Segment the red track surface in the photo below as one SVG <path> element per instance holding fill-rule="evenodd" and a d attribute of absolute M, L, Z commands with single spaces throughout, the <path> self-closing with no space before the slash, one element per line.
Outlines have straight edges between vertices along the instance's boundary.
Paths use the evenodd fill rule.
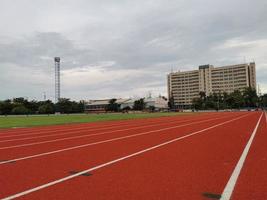
<path fill-rule="evenodd" d="M 259 112 L 239 112 L 233 113 L 227 112 L 185 116 L 123 121 L 54 126 L 48 127 L 13 129 L 0 131 L 0 198 L 13 198 L 16 193 L 22 199 L 174 199 L 219 199 L 247 143 L 253 132 L 257 128 L 256 134 L 232 193 L 231 199 L 248 199 L 263 200 L 267 199 L 267 152 L 266 148 L 267 138 L 266 116 Z M 89 173 L 82 175 L 74 175 L 73 171 L 80 172 L 85 171 Z M 262 115 L 259 127 L 254 128 Z"/>

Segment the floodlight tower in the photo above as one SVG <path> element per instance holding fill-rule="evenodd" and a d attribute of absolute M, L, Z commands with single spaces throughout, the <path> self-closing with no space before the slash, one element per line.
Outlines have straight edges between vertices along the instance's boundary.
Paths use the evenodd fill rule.
<path fill-rule="evenodd" d="M 57 103 L 59 101 L 60 97 L 60 57 L 56 57 L 54 58 L 55 64 L 55 103 Z"/>

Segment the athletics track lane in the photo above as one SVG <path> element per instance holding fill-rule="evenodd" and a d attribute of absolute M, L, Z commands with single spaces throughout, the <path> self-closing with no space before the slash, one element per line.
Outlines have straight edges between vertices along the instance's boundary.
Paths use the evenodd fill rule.
<path fill-rule="evenodd" d="M 88 166 L 88 158 L 90 161 L 90 165 L 96 165 L 109 159 L 128 154 L 134 151 L 143 149 L 149 145 L 160 143 L 164 139 L 172 137 L 177 137 L 177 132 L 183 134 L 189 131 L 198 130 L 203 127 L 204 128 L 210 126 L 210 123 L 206 122 L 206 123 L 193 126 L 189 126 L 178 129 L 178 128 L 167 132 L 167 134 L 158 133 L 157 135 L 152 135 L 153 140 L 151 140 L 151 134 L 145 135 L 141 137 L 132 138 L 125 140 L 94 146 L 83 149 L 79 149 L 49 156 L 43 157 L 36 159 L 32 159 L 20 162 L 6 164 L 0 166 L 1 170 L 1 176 L 4 192 L 8 194 L 13 192 L 22 190 L 33 185 L 39 184 L 59 178 L 68 174 L 69 171 L 83 169 L 83 167 Z M 212 123 L 216 125 L 220 121 L 226 121 L 224 119 Z M 23 150 L 20 147 L 18 153 Z"/>
<path fill-rule="evenodd" d="M 22 128 L 18 128 L 0 129 L 0 138 L 7 136 L 13 136 L 22 135 L 30 133 L 36 133 L 40 132 L 40 130 L 45 132 L 46 133 L 50 131 L 56 131 L 54 130 L 60 131 L 63 129 L 72 129 L 91 128 L 91 127 L 95 128 L 99 128 L 103 126 L 114 126 L 133 123 L 148 123 L 153 122 L 158 120 L 161 121 L 166 121 L 176 119 L 181 120 L 190 118 L 195 117 L 196 117 L 200 114 L 185 114 L 187 115 L 167 116 L 151 118 L 131 119 L 123 120 L 105 121 L 93 122 L 83 123 L 63 124 L 59 125 L 43 126 L 30 127 Z M 219 113 L 201 113 L 202 116 L 207 115 L 207 116 L 214 115 L 219 115 Z"/>
<path fill-rule="evenodd" d="M 183 128 L 180 130 L 186 131 L 193 128 L 201 128 L 203 125 L 206 126 L 210 124 L 217 123 L 216 120 L 224 119 L 230 116 L 228 113 L 226 116 L 222 116 L 218 119 L 213 117 L 210 119 L 203 118 L 203 120 L 199 117 L 198 119 L 191 122 L 186 122 L 174 124 L 168 124 L 150 127 L 133 129 L 130 129 L 126 131 L 123 129 L 125 131 L 111 131 L 96 133 L 96 135 L 91 135 L 92 133 L 87 137 L 82 137 L 82 138 L 78 135 L 76 139 L 72 139 L 56 141 L 52 141 L 48 143 L 37 143 L 36 145 L 26 146 L 19 146 L 15 148 L 12 145 L 8 146 L 0 147 L 1 156 L 0 159 L 3 160 L 8 160 L 22 157 L 26 156 L 39 154 L 41 153 L 55 151 L 59 149 L 70 148 L 77 146 L 85 145 L 90 144 L 95 142 L 99 142 L 115 138 L 126 137 L 130 135 L 135 135 L 139 137 L 140 136 L 135 134 L 152 134 L 155 132 L 156 134 L 158 129 L 169 129 L 170 132 L 174 131 L 178 128 Z M 201 126 L 202 121 L 207 121 Z M 241 113 L 231 116 L 233 117 Z M 192 124 L 193 126 L 189 126 Z M 21 144 L 24 145 L 24 143 Z"/>
<path fill-rule="evenodd" d="M 81 130 L 72 129 L 72 128 L 67 129 L 67 127 L 66 127 L 60 131 L 53 131 L 52 135 L 49 131 L 43 133 L 42 135 L 21 135 L 23 136 L 16 135 L 16 137 L 15 138 L 11 136 L 8 138 L 0 138 L 0 150 L 2 148 L 1 147 L 10 146 L 18 144 L 23 144 L 45 141 L 53 140 L 63 138 L 68 138 L 72 137 L 77 136 L 87 135 L 91 133 L 94 134 L 98 132 L 103 132 L 120 130 L 125 129 L 149 127 L 164 125 L 173 125 L 177 124 L 182 123 L 207 119 L 211 119 L 211 115 L 207 117 L 199 115 L 197 118 L 187 119 L 182 119 L 184 120 L 178 119 L 174 120 L 174 119 L 165 121 L 165 119 L 156 119 L 155 121 L 148 123 L 141 122 L 137 122 L 133 123 L 132 121 L 127 124 L 112 126 L 107 126 L 109 127 L 104 126 L 97 128 L 92 127 L 94 128 L 89 127 L 85 129 Z M 212 115 L 214 119 L 215 118 L 222 117 L 218 115 L 216 116 Z M 41 127 L 39 132 L 43 132 L 42 131 Z M 32 134 L 37 134 L 36 132 Z"/>
<path fill-rule="evenodd" d="M 73 185 L 73 181 L 82 181 L 82 179 L 86 180 L 90 179 L 88 185 L 86 192 L 88 192 L 87 196 L 94 199 L 101 199 L 101 197 L 105 199 L 106 195 L 110 195 L 116 197 L 116 195 L 118 195 L 122 197 L 122 192 L 125 196 L 121 199 L 126 199 L 127 194 L 134 195 L 134 193 L 129 193 L 122 188 L 124 187 L 120 187 L 119 186 L 121 194 L 116 192 L 118 188 L 118 186 L 114 187 L 111 184 L 109 189 L 107 188 L 102 191 L 103 196 L 97 196 L 98 192 L 99 189 L 102 188 L 102 184 L 109 186 L 105 184 L 111 180 L 113 180 L 115 184 L 115 185 L 122 184 L 121 186 L 129 184 L 138 184 L 143 190 L 144 188 L 143 195 L 146 191 L 149 195 L 152 192 L 154 195 L 154 197 L 157 197 L 157 191 L 162 193 L 162 185 L 161 185 L 162 181 L 166 181 L 172 177 L 172 178 L 179 179 L 184 175 L 181 171 L 188 169 L 196 167 L 198 164 L 203 168 L 202 166 L 203 162 L 194 162 L 199 160 L 197 156 L 196 160 L 192 159 L 187 159 L 197 155 L 199 156 L 200 152 L 204 151 L 204 157 L 208 153 L 213 153 L 213 149 L 212 148 L 212 152 L 205 145 L 210 139 L 212 141 L 208 142 L 215 145 L 215 149 L 219 147 L 216 146 L 217 138 L 218 140 L 217 136 L 215 136 L 215 141 L 214 141 L 209 138 L 213 138 L 214 140 L 214 135 L 218 135 L 233 137 L 234 138 L 230 138 L 231 140 L 236 138 L 243 139 L 239 142 L 243 144 L 251 132 L 248 131 L 252 128 L 253 130 L 253 126 L 259 115 L 254 114 L 249 117 L 250 120 L 248 122 L 247 118 L 238 120 L 240 124 L 241 120 L 242 121 L 244 125 L 241 129 L 247 134 L 243 135 L 239 135 L 241 130 L 235 131 L 238 132 L 238 133 L 234 133 L 234 136 L 232 131 L 228 131 L 235 128 L 236 127 L 238 127 L 237 122 L 231 122 L 232 125 L 225 125 L 221 127 L 216 128 L 216 133 L 203 133 L 195 136 L 190 139 L 189 138 L 179 142 L 168 145 L 166 147 L 160 148 L 154 151 L 148 152 L 139 156 L 108 167 L 102 169 L 98 171 L 93 172 L 93 176 L 85 177 L 77 177 L 77 180 L 75 179 L 66 182 L 66 183 L 55 186 L 57 188 L 63 185 L 65 189 L 65 186 L 70 184 L 74 188 L 78 189 L 76 188 L 84 187 L 84 185 L 76 184 Z M 107 160 L 110 156 L 114 158 L 118 156 L 118 155 L 113 156 L 111 152 L 114 148 L 117 148 L 119 154 L 129 154 L 128 149 L 131 146 L 127 146 L 127 144 L 133 146 L 131 150 L 131 151 L 141 149 L 148 145 L 148 144 L 151 145 L 159 143 L 165 140 L 168 140 L 176 136 L 177 138 L 177 134 L 175 135 L 176 134 L 171 132 L 172 136 L 163 137 L 159 137 L 155 138 L 155 135 L 143 138 L 141 139 L 145 141 L 140 141 L 140 138 L 136 138 L 136 140 L 126 141 L 120 142 L 116 142 L 109 145 L 104 145 L 105 149 L 97 148 L 95 152 L 93 150 L 92 152 L 94 155 L 98 153 L 98 156 L 102 156 L 102 152 L 103 154 L 110 154 L 108 157 L 108 155 L 103 156 Z M 33 195 L 37 195 L 43 191 L 48 191 L 48 193 L 52 192 L 54 196 L 49 197 L 58 199 L 57 197 L 64 199 L 63 197 L 72 197 L 70 196 L 63 196 L 68 194 L 66 194 L 59 192 L 54 193 L 54 187 L 49 188 L 51 189 L 48 188 L 38 192 L 29 195 L 24 197 L 27 199 L 29 198 Z M 134 169 L 132 170 L 136 170 L 135 167 L 137 167 L 141 166 L 141 169 L 136 172 L 133 172 L 133 178 L 140 180 L 145 177 L 150 179 L 146 180 L 151 183 L 156 177 L 158 182 L 155 182 L 156 188 L 153 189 L 154 185 L 153 187 L 144 180 L 138 183 L 138 181 L 136 182 L 132 182 L 132 177 L 131 173 L 132 167 L 130 166 L 135 166 Z M 163 190 L 166 190 L 166 192 L 172 192 L 168 195 L 177 195 L 175 191 L 174 190 L 172 194 L 173 186 L 173 184 L 166 184 L 170 187 L 164 187 Z M 102 181 L 101 182 L 101 177 L 102 171 L 105 172 L 105 170 L 113 169 L 115 166 L 115 171 L 111 172 L 106 178 L 102 177 Z M 74 199 L 79 199 L 79 195 L 85 195 L 84 191 L 79 189 L 75 194 L 76 195 Z M 181 165 L 185 167 L 183 168 L 181 169 L 180 162 L 180 158 L 183 162 L 183 160 L 187 161 L 194 161 L 191 163 L 187 163 L 187 165 Z M 170 151 L 170 150 L 167 151 L 167 155 L 163 156 L 162 155 L 158 155 L 156 154 L 161 154 L 165 152 L 168 148 L 173 146 L 175 144 L 176 148 Z M 179 170 L 168 170 L 168 168 L 172 169 L 172 162 L 174 166 L 179 166 Z M 119 166 L 124 164 L 125 164 L 129 167 L 126 167 L 121 170 L 116 169 L 116 167 L 121 167 Z M 142 195 L 141 193 L 135 190 L 135 194 L 134 199 L 139 196 L 141 197 Z M 145 171 L 144 173 L 143 170 L 147 168 L 149 166 L 149 170 L 153 172 L 154 170 L 154 175 Z M 212 164 L 217 162 L 211 162 L 211 159 L 207 159 L 207 163 L 211 163 Z M 134 187 L 128 187 L 125 189 L 130 190 L 136 188 Z M 143 161 L 134 162 L 133 164 L 133 160 L 136 160 L 140 159 Z M 161 168 L 162 166 L 164 170 L 167 166 L 167 169 L 162 171 L 162 169 L 160 170 L 157 168 Z M 177 157 L 179 158 L 179 162 L 173 158 Z M 209 136 L 208 139 L 203 141 L 204 140 L 202 139 L 206 137 Z M 212 158 L 214 158 L 214 154 L 210 155 L 208 155 Z M 225 148 L 224 143 L 223 141 L 222 148 L 223 149 Z M 197 142 L 197 145 L 193 145 L 191 142 L 195 143 Z M 194 149 L 199 146 L 198 145 L 203 148 Z M 156 161 L 152 162 L 148 160 L 151 159 Z M 128 176 L 123 177 L 126 172 Z M 86 152 L 80 151 L 81 155 L 82 154 Z M 93 183 L 95 179 L 96 177 L 96 183 Z M 74 191 L 70 188 L 69 187 L 70 190 L 66 191 Z M 147 158 L 147 156 L 151 156 L 152 154 L 152 157 Z M 189 146 L 187 141 L 191 141 L 189 144 Z M 237 144 L 237 146 L 241 146 L 243 145 Z M 176 149 L 180 149 L 179 153 Z M 20 167 L 24 170 L 25 170 L 21 165 Z M 45 175 L 49 176 L 49 172 Z M 233 127 L 232 123 L 236 124 Z M 161 160 L 165 161 L 162 164 Z M 33 177 L 36 178 L 40 178 L 37 176 Z M 114 178 L 109 177 L 111 176 L 115 176 Z M 199 125 L 198 130 L 201 129 Z M 199 138 L 199 140 L 195 139 L 193 138 Z M 61 164 L 64 165 L 65 161 Z M 222 120 L 226 122 L 226 119 Z M 209 130 L 213 132 L 215 131 L 213 130 Z M 87 161 L 91 159 L 87 158 Z M 15 165 L 19 164 L 19 162 L 15 164 Z M 36 163 L 36 167 L 39 163 Z M 78 168 L 77 168 L 77 170 L 82 170 Z M 167 179 L 164 175 L 167 175 Z M 40 196 L 38 196 L 38 199 L 40 199 Z M 45 198 L 48 196 L 42 196 Z M 201 153 L 200 157 L 203 156 Z M 201 127 L 202 129 L 206 127 L 202 127 Z M 119 174 L 122 172 L 124 174 Z M 146 187 L 148 191 L 145 190 Z M 188 128 L 187 131 L 190 131 Z M 171 172 L 175 172 L 176 173 L 171 173 Z M 119 177 L 116 178 L 116 176 L 119 176 Z M 188 178 L 189 178 L 190 181 L 190 175 Z M 121 152 L 123 149 L 123 153 Z M 75 161 L 77 158 L 73 160 Z M 81 166 L 81 168 L 83 167 L 85 166 Z M 164 173 L 163 175 L 162 173 L 163 171 Z M 91 185 L 91 181 L 93 185 Z M 165 195 L 168 193 L 164 193 Z M 192 131 L 195 129 L 190 130 Z M 11 163 L 10 166 L 8 167 L 11 167 Z M 194 181 L 193 183 L 190 184 L 194 184 Z M 161 186 L 158 185 L 159 183 Z M 201 144 L 198 144 L 200 142 Z M 142 159 L 145 158 L 145 160 Z M 204 165 L 206 165 L 205 162 Z M 192 174 L 195 175 L 195 173 Z M 190 194 L 189 197 L 191 197 Z M 219 123 L 218 121 L 217 124 Z M 217 130 L 219 129 L 220 131 Z M 204 143 L 203 145 L 202 142 Z M 49 164 L 48 160 L 47 161 Z M 170 164 L 167 163 L 169 162 Z M 41 173 L 40 176 L 42 175 Z M 175 175 L 174 177 L 172 176 Z M 109 199 L 111 198 L 106 198 Z M 187 199 L 189 198 L 184 198 Z"/>

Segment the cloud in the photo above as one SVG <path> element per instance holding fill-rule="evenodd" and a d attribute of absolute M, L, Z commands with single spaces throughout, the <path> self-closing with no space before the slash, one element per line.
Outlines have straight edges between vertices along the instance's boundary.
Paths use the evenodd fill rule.
<path fill-rule="evenodd" d="M 153 72 L 151 76 L 151 70 L 133 69 L 123 69 L 111 70 L 106 65 L 98 66 L 88 66 L 77 68 L 70 69 L 62 71 L 62 77 L 63 93 L 76 93 L 76 97 L 77 96 L 81 97 L 84 92 L 83 97 L 87 99 L 96 98 L 107 98 L 111 96 L 116 97 L 121 97 L 142 96 L 146 95 L 149 91 L 154 93 L 156 95 L 160 94 L 161 92 L 165 90 L 165 85 L 157 78 L 157 73 Z M 147 80 L 145 83 L 141 80 Z M 158 87 L 161 89 L 154 89 Z"/>
<path fill-rule="evenodd" d="M 53 86 L 54 66 L 53 59 L 56 55 L 61 57 L 62 77 L 62 95 L 74 99 L 94 98 L 144 95 L 149 91 L 153 91 L 155 95 L 159 93 L 166 95 L 166 74 L 172 70 L 181 70 L 196 69 L 199 65 L 208 63 L 218 66 L 248 62 L 255 60 L 257 65 L 257 79 L 261 85 L 266 85 L 267 81 L 265 74 L 267 67 L 266 63 L 267 21 L 267 4 L 265 0 L 258 0 L 253 2 L 249 0 L 221 1 L 206 0 L 202 1 L 193 0 L 165 1 L 161 0 L 133 1 L 127 0 L 120 2 L 114 0 L 106 1 L 81 0 L 71 1 L 56 0 L 49 2 L 42 0 L 15 0 L 11 2 L 7 0 L 2 0 L 0 10 L 0 83 L 6 86 L 0 91 L 0 99 L 15 96 L 25 95 L 39 98 L 41 91 L 47 91 L 49 97 L 53 97 Z M 19 84 L 23 92 L 19 92 L 14 86 Z M 267 88 L 264 86 L 262 90 L 267 93 Z M 12 84 L 6 83 L 11 80 Z"/>

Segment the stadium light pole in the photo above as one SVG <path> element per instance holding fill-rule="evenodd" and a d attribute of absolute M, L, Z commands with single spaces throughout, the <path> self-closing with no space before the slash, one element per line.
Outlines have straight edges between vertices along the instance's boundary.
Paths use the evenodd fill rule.
<path fill-rule="evenodd" d="M 59 102 L 60 96 L 60 57 L 56 57 L 54 58 L 55 64 L 55 103 Z"/>

